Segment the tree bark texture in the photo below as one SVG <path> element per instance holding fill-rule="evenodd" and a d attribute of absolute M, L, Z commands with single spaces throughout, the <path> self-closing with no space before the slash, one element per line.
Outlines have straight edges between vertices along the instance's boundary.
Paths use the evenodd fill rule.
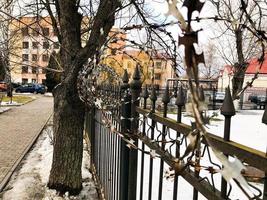
<path fill-rule="evenodd" d="M 62 193 L 68 191 L 72 194 L 78 194 L 82 188 L 82 178 L 81 173 L 83 142 L 83 131 L 84 125 L 85 107 L 79 98 L 77 86 L 77 79 L 79 71 L 82 69 L 84 63 L 94 56 L 98 50 L 104 43 L 108 34 L 114 23 L 116 10 L 120 4 L 118 0 L 100 0 L 99 6 L 92 27 L 89 39 L 83 49 L 81 46 L 81 27 L 82 15 L 78 12 L 79 6 L 76 1 L 70 0 L 55 0 L 60 30 L 59 36 L 61 44 L 60 56 L 60 65 L 64 70 L 61 83 L 57 85 L 53 92 L 54 98 L 54 147 L 52 167 L 50 173 L 48 187 L 56 190 Z M 104 33 L 102 35 L 100 29 L 104 29 Z"/>
<path fill-rule="evenodd" d="M 236 45 L 238 61 L 234 66 L 234 75 L 232 81 L 232 93 L 233 99 L 236 99 L 238 94 L 242 89 L 245 76 L 245 74 L 247 67 L 247 63 L 245 63 L 245 61 L 243 53 L 243 35 L 242 37 L 243 32 L 241 28 L 239 28 L 235 31 Z"/>
<path fill-rule="evenodd" d="M 78 97 L 77 91 L 70 91 L 76 86 L 61 84 L 55 89 L 54 94 L 54 150 L 52 168 L 50 172 L 48 187 L 56 190 L 62 193 L 68 191 L 72 194 L 78 194 L 82 187 L 81 165 L 82 163 L 83 139 L 84 111 L 84 106 Z"/>

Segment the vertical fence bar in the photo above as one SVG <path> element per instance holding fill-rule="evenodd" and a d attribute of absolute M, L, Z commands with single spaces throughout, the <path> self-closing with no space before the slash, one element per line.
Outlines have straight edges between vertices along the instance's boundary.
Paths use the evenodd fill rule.
<path fill-rule="evenodd" d="M 215 110 L 216 110 L 216 89 L 214 86 L 212 91 L 213 93 L 212 97 L 213 95 L 212 102 L 213 102 L 212 105 L 212 109 Z"/>
<path fill-rule="evenodd" d="M 94 163 L 95 164 L 96 159 L 95 158 L 96 142 L 95 133 L 95 107 L 92 107 L 90 111 L 90 117 L 89 115 L 90 125 L 89 129 L 90 133 L 91 137 L 90 136 L 91 148 L 91 165 L 92 167 Z"/>
<path fill-rule="evenodd" d="M 145 145 L 142 141 L 142 147 L 141 160 L 140 169 L 141 167 L 140 174 L 140 198 L 139 196 L 140 200 L 144 199 L 143 198 L 143 187 L 144 171 L 144 155 Z M 142 95 L 144 100 L 143 108 L 146 109 L 147 107 L 147 100 L 149 96 L 148 90 L 147 89 L 147 85 L 146 85 Z M 146 120 L 144 115 L 143 118 L 144 116 L 143 120 L 142 129 L 142 134 L 145 135 L 146 133 Z"/>
<path fill-rule="evenodd" d="M 165 118 L 167 117 L 167 113 L 168 109 L 167 106 L 170 101 L 169 88 L 168 83 L 167 85 L 164 94 L 162 98 L 163 106 L 163 117 Z M 162 158 L 160 161 L 160 167 L 159 184 L 159 189 L 158 200 L 162 200 L 162 196 L 163 182 L 163 177 L 164 161 Z M 164 152 L 165 148 L 165 144 L 166 138 L 165 139 L 166 133 L 166 127 L 164 124 L 162 127 L 162 140 L 161 147 Z"/>
<path fill-rule="evenodd" d="M 224 140 L 229 142 L 230 138 L 231 118 L 231 117 L 235 115 L 235 109 L 233 103 L 232 96 L 231 98 L 230 87 L 226 88 L 226 93 L 225 98 L 223 102 L 223 104 L 221 108 L 221 114 L 224 115 L 225 119 L 224 128 Z M 227 199 L 227 182 L 222 176 L 221 185 L 221 197 L 225 199 Z"/>
<path fill-rule="evenodd" d="M 149 181 L 148 196 L 148 200 L 151 200 L 152 196 L 152 191 L 153 175 L 153 158 L 150 158 L 149 175 Z M 152 100 L 152 107 L 151 112 L 154 113 L 155 113 L 156 103 L 157 97 L 155 87 L 153 84 L 151 93 L 150 97 L 151 102 Z M 154 131 L 156 123 L 153 119 L 151 125 L 151 140 L 154 140 Z"/>
<path fill-rule="evenodd" d="M 131 126 L 131 130 L 130 134 L 137 134 L 139 125 L 138 123 L 139 121 L 139 115 L 136 111 L 136 107 L 139 106 L 140 98 L 141 86 L 142 86 L 140 73 L 139 68 L 139 66 L 137 65 L 133 74 L 132 80 L 130 84 L 131 96 L 132 96 L 131 101 L 131 117 L 132 121 Z M 128 194 L 128 200 L 136 200 L 136 196 L 137 178 L 138 158 L 138 150 L 133 148 L 131 148 L 129 154 L 130 152 L 129 163 L 129 177 Z M 138 146 L 138 139 L 134 139 L 134 144 Z"/>
<path fill-rule="evenodd" d="M 120 180 L 120 185 L 119 189 L 120 195 L 120 200 L 128 200 L 128 189 L 129 169 L 129 149 L 126 145 L 126 142 L 121 139 L 120 150 L 120 174 L 119 172 Z M 123 84 L 121 87 L 121 89 L 123 93 L 122 105 L 121 112 L 121 132 L 124 133 L 128 133 L 131 127 L 131 120 L 130 122 L 131 114 L 131 97 L 128 92 L 129 85 L 128 82 L 129 80 L 127 70 L 125 70 L 124 73 L 122 80 L 123 80 Z"/>
<path fill-rule="evenodd" d="M 182 108 L 185 104 L 185 98 L 182 85 L 181 87 L 180 85 L 176 100 L 175 104 L 177 105 L 177 122 L 180 123 L 181 123 L 182 115 Z M 177 200 L 178 190 L 178 175 L 179 174 L 175 173 L 174 181 L 173 194 L 173 200 Z M 180 132 L 177 132 L 177 136 L 176 138 L 178 142 L 176 144 L 176 150 L 175 154 L 176 158 L 179 158 L 180 156 L 180 140 L 178 140 L 180 137 Z"/>
<path fill-rule="evenodd" d="M 195 160 L 197 166 L 201 165 L 200 164 L 200 155 L 201 157 L 200 149 L 200 147 L 201 149 L 200 144 L 198 144 L 195 153 L 196 162 Z M 199 94 L 198 92 L 199 100 L 200 102 L 204 103 L 205 101 L 205 96 L 204 91 L 202 85 L 201 85 L 199 89 Z M 198 191 L 195 187 L 193 190 L 193 200 L 197 200 L 198 198 Z M 195 168 L 194 173 L 195 177 L 199 177 L 199 175 L 200 171 Z M 203 121 L 204 121 L 203 112 L 202 110 L 201 115 Z"/>
<path fill-rule="evenodd" d="M 264 186 L 263 195 L 263 200 L 267 200 L 267 173 L 265 172 Z M 267 101 L 265 105 L 265 109 L 262 119 L 262 123 L 266 124 L 267 126 Z M 267 149 L 266 151 L 266 157 L 267 155 Z M 267 99 L 267 96 L 266 97 Z"/>

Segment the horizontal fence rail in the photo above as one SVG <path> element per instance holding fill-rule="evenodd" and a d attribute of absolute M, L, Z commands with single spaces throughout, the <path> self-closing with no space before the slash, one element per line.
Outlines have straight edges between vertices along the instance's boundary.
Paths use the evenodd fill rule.
<path fill-rule="evenodd" d="M 85 128 L 90 140 L 91 164 L 94 177 L 99 187 L 99 193 L 102 199 L 115 200 L 139 200 L 169 199 L 173 200 L 182 199 L 204 199 L 230 199 L 237 189 L 243 193 L 240 199 L 267 199 L 266 190 L 267 158 L 265 153 L 229 140 L 231 116 L 226 116 L 225 134 L 223 138 L 207 132 L 205 137 L 200 135 L 194 123 L 190 125 L 182 123 L 182 114 L 185 104 L 184 91 L 176 86 L 175 91 L 169 90 L 168 85 L 159 100 L 157 90 L 152 86 L 150 92 L 146 86 L 141 94 L 140 74 L 137 67 L 129 85 L 127 72 L 124 73 L 122 85 L 118 86 L 103 85 L 97 87 L 99 94 L 105 100 L 99 107 L 99 102 L 87 112 Z M 261 176 L 257 177 L 258 185 L 248 181 L 249 192 L 240 184 L 238 177 L 233 179 L 235 186 L 224 180 L 220 174 L 225 169 L 214 154 L 214 147 L 234 163 L 241 162 L 250 169 L 260 172 Z M 174 97 L 176 119 L 168 118 L 169 107 L 167 107 Z M 246 177 L 247 170 L 240 172 Z M 157 105 L 161 105 L 159 113 L 157 110 Z M 190 189 L 183 191 L 184 185 Z M 202 142 L 193 143 L 194 140 Z"/>

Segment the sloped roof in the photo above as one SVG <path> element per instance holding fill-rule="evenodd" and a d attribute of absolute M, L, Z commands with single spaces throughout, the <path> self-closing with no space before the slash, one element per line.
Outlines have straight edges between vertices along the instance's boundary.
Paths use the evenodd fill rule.
<path fill-rule="evenodd" d="M 257 73 L 258 70 L 261 64 L 258 60 L 258 58 L 254 58 L 250 60 L 249 63 L 248 68 L 247 66 L 246 74 L 253 74 Z M 225 65 L 223 69 L 220 71 L 220 75 L 222 75 L 223 72 L 225 72 L 229 75 L 232 75 L 234 71 L 234 70 L 233 66 L 229 65 Z M 259 72 L 259 74 L 267 74 L 267 52 L 265 55 L 265 58 L 262 64 L 261 68 Z"/>
<path fill-rule="evenodd" d="M 250 60 L 249 65 L 246 71 L 246 74 L 255 74 L 258 70 L 261 64 L 259 63 L 258 58 L 254 58 Z M 261 74 L 267 74 L 267 52 L 265 55 L 265 58 L 262 64 L 261 68 L 259 72 Z"/>

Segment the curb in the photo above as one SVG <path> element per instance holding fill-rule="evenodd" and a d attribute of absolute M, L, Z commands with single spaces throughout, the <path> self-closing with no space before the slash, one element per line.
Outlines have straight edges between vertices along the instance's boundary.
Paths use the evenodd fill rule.
<path fill-rule="evenodd" d="M 13 108 L 7 108 L 7 109 L 0 111 L 0 115 L 6 112 L 7 112 Z M 1 106 L 0 105 L 0 107 L 1 107 Z"/>
<path fill-rule="evenodd" d="M 48 118 L 45 122 L 43 126 L 42 125 L 38 133 L 32 140 L 29 145 L 25 148 L 20 157 L 17 159 L 12 167 L 4 178 L 2 182 L 0 184 L 0 193 L 4 191 L 4 189 L 8 183 L 11 177 L 21 162 L 25 157 L 26 155 L 31 149 L 37 140 L 44 129 L 46 125 L 49 121 L 53 113 L 51 113 Z"/>
<path fill-rule="evenodd" d="M 36 100 L 36 98 L 32 98 L 32 99 L 23 103 L 12 105 L 13 104 L 9 105 L 0 105 L 3 107 L 17 107 L 22 106 L 26 104 L 27 104 Z"/>

